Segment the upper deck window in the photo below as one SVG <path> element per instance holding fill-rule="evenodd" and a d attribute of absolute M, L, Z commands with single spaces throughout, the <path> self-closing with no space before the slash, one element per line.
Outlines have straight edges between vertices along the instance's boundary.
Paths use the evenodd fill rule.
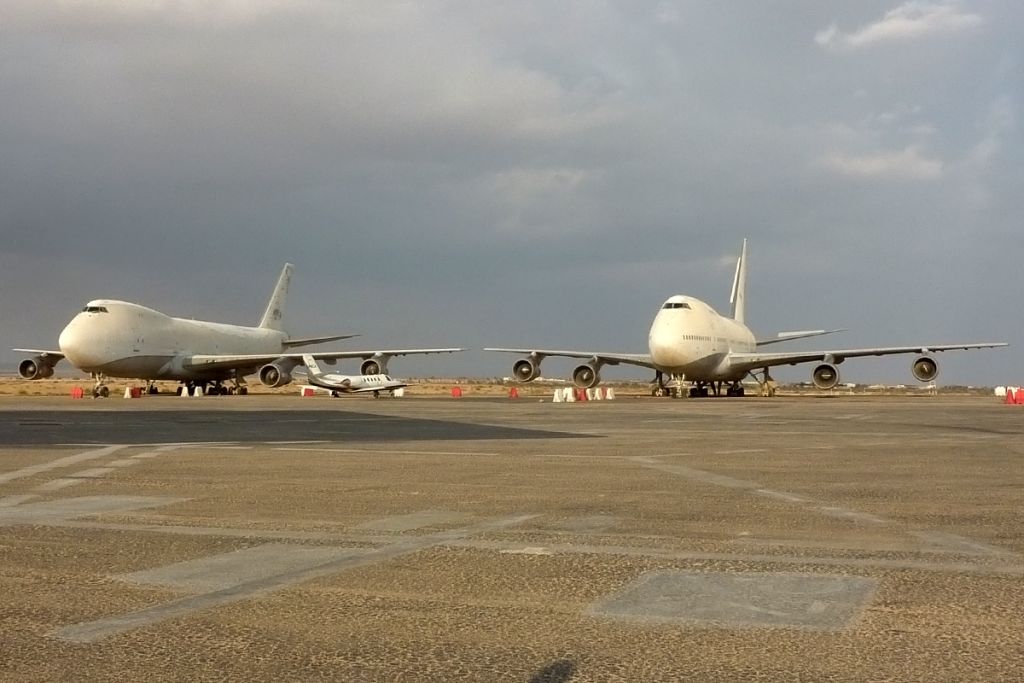
<path fill-rule="evenodd" d="M 689 304 L 684 302 L 668 302 L 663 305 L 663 309 L 689 309 L 691 308 Z"/>
<path fill-rule="evenodd" d="M 83 310 L 83 312 L 92 313 L 107 313 L 108 311 L 106 307 L 98 306 L 86 306 Z"/>

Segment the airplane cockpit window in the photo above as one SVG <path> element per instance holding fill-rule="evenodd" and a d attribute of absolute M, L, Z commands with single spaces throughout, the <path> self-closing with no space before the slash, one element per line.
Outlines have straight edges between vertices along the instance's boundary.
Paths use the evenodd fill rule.
<path fill-rule="evenodd" d="M 689 309 L 691 308 L 689 304 L 684 302 L 668 302 L 663 305 L 663 309 Z"/>
<path fill-rule="evenodd" d="M 86 306 L 83 310 L 83 312 L 90 313 L 107 313 L 108 311 L 106 307 L 98 306 Z"/>

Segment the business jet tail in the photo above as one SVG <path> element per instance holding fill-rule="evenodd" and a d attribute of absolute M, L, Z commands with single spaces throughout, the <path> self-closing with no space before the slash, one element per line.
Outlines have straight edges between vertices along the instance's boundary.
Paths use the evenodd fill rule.
<path fill-rule="evenodd" d="M 744 323 L 745 309 L 745 291 L 747 266 L 746 262 L 747 240 L 744 239 L 740 257 L 737 262 L 730 302 L 733 306 L 732 311 L 732 318 L 739 323 Z"/>
<path fill-rule="evenodd" d="M 287 293 L 293 269 L 293 264 L 285 264 L 263 316 L 259 324 L 260 328 L 283 330 L 283 316 Z"/>
<path fill-rule="evenodd" d="M 303 362 L 310 374 L 314 377 L 318 377 L 324 374 L 319 365 L 313 356 L 309 354 L 304 354 L 302 357 Z"/>

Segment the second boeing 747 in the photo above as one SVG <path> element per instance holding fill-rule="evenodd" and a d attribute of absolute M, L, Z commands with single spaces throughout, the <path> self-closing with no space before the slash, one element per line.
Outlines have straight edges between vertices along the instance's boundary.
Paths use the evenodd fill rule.
<path fill-rule="evenodd" d="M 599 385 L 601 368 L 606 365 L 628 364 L 652 369 L 656 372 L 654 395 L 682 396 L 684 382 L 691 382 L 690 396 L 707 396 L 710 389 L 717 395 L 726 384 L 728 396 L 742 396 L 744 392 L 741 382 L 748 376 L 755 376 L 764 394 L 773 395 L 775 385 L 768 373 L 773 366 L 816 363 L 811 372 L 812 383 L 820 389 L 833 389 L 840 381 L 838 366 L 847 358 L 901 354 L 917 354 L 911 365 L 912 374 L 921 382 L 932 382 L 938 374 L 938 364 L 932 353 L 950 350 L 1001 347 L 1006 343 L 936 344 L 823 351 L 761 352 L 761 347 L 780 342 L 829 334 L 838 330 L 785 333 L 776 338 L 759 341 L 745 324 L 746 244 L 746 239 L 737 263 L 731 299 L 733 306 L 731 317 L 722 316 L 704 302 L 692 297 L 680 295 L 669 297 L 655 317 L 649 333 L 649 354 L 639 354 L 529 349 L 489 348 L 484 350 L 527 355 L 513 363 L 512 374 L 517 380 L 527 382 L 540 376 L 542 361 L 548 357 L 565 357 L 585 360 L 572 371 L 572 381 L 578 388 L 590 388 Z M 666 386 L 666 375 L 674 380 L 674 386 Z M 754 372 L 762 372 L 758 379 Z"/>

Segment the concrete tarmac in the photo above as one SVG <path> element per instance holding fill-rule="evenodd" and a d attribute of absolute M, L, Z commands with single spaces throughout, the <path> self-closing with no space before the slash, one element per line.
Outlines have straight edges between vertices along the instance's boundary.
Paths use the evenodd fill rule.
<path fill-rule="evenodd" d="M 1024 409 L 987 398 L 928 397 L 657 400 L 553 404 L 526 400 L 344 399 L 254 396 L 125 400 L 0 399 L 0 679 L 7 681 L 207 680 L 468 681 L 1024 681 Z"/>

